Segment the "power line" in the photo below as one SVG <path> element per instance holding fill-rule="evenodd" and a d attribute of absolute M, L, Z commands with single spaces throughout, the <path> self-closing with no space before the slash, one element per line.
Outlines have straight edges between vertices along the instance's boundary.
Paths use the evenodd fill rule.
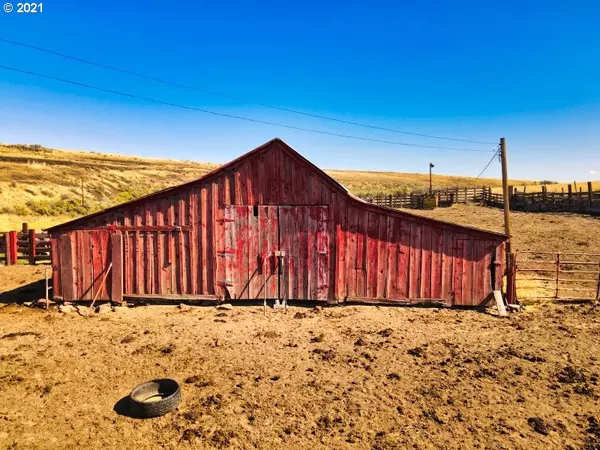
<path fill-rule="evenodd" d="M 169 85 L 200 92 L 211 95 L 261 106 L 291 113 L 298 114 L 319 119 L 333 121 L 340 123 L 383 131 L 398 133 L 414 136 L 460 142 L 482 144 L 495 144 L 494 142 L 478 141 L 439 136 L 405 131 L 372 125 L 311 113 L 289 108 L 282 107 L 261 102 L 220 93 L 197 87 L 179 83 L 129 70 L 116 67 L 73 56 L 36 46 L 14 41 L 0 37 L 0 41 L 10 44 L 32 49 L 68 59 L 86 64 L 103 68 Z"/>
<path fill-rule="evenodd" d="M 377 139 L 318 130 L 256 119 L 219 112 L 165 101 L 149 97 L 141 96 L 79 82 L 16 68 L 3 65 L 0 65 L 2 69 L 23 73 L 39 77 L 83 87 L 130 98 L 140 99 L 158 104 L 179 108 L 201 112 L 213 115 L 241 120 L 268 125 L 277 126 L 301 131 L 365 141 L 412 147 L 445 150 L 477 152 L 489 152 L 489 150 L 483 150 L 460 148 L 454 148 L 424 145 Z"/>
<path fill-rule="evenodd" d="M 479 179 L 488 168 L 494 159 L 499 153 L 500 149 L 498 148 L 490 160 L 481 172 L 475 179 L 475 181 Z"/>

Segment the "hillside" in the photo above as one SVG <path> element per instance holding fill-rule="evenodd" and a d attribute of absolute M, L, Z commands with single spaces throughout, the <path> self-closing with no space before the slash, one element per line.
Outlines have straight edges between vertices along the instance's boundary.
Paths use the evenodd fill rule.
<path fill-rule="evenodd" d="M 81 151 L 66 151 L 46 148 L 38 145 L 0 145 L 0 162 L 2 166 L 0 173 L 0 230 L 15 228 L 23 221 L 27 221 L 37 228 L 48 226 L 63 220 L 126 201 L 166 187 L 179 184 L 199 177 L 217 167 L 217 164 L 132 157 Z M 355 194 L 359 195 L 426 190 L 430 180 L 426 174 L 329 170 L 328 173 Z M 483 186 L 500 186 L 500 179 L 480 179 L 475 182 L 472 178 L 434 175 L 433 180 L 435 188 Z M 517 180 L 514 185 L 527 183 Z"/>

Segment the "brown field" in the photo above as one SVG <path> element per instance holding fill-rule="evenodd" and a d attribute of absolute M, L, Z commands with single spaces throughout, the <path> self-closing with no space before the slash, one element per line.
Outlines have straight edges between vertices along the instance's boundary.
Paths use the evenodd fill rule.
<path fill-rule="evenodd" d="M 235 307 L 234 311 L 220 311 L 212 307 L 193 307 L 189 312 L 166 306 L 135 307 L 89 317 L 10 304 L 42 297 L 43 265 L 0 267 L 0 447 L 17 449 L 84 448 L 215 448 L 308 449 L 349 448 L 382 449 L 411 448 L 571 448 L 596 449 L 600 444 L 600 358 L 600 311 L 591 304 L 536 303 L 504 320 L 490 312 L 418 308 L 362 306 L 330 307 L 320 311 L 292 306 L 287 313 L 255 306 Z M 513 213 L 514 243 L 517 250 L 574 250 L 600 252 L 600 219 L 573 215 Z M 122 400 L 136 384 L 158 377 L 172 377 L 182 384 L 183 400 L 177 411 L 160 418 L 143 420 L 128 417 Z M 430 211 L 421 214 L 501 231 L 502 210 L 468 205 Z"/>
<path fill-rule="evenodd" d="M 18 228 L 24 218 L 35 224 L 30 228 L 39 228 L 59 223 L 70 217 L 78 216 L 133 199 L 152 192 L 198 178 L 216 168 L 217 164 L 186 161 L 152 159 L 81 151 L 65 151 L 36 146 L 0 144 L 0 225 L 0 231 Z M 359 195 L 426 190 L 429 185 L 428 175 L 411 173 L 347 171 L 339 170 L 326 171 L 355 194 Z M 500 186 L 500 179 L 480 179 L 476 181 L 472 178 L 435 175 L 433 179 L 436 188 L 470 187 L 477 186 Z M 514 181 L 515 184 L 527 183 L 523 181 Z M 82 179 L 84 193 L 82 202 Z"/>

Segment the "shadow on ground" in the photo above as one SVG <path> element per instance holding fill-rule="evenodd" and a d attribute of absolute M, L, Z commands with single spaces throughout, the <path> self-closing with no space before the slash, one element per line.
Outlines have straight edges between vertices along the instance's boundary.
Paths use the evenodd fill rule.
<path fill-rule="evenodd" d="M 31 301 L 35 301 L 41 298 L 45 298 L 45 280 L 39 280 L 28 284 L 17 287 L 17 288 L 0 293 L 0 303 L 21 303 Z"/>
<path fill-rule="evenodd" d="M 132 407 L 131 401 L 129 396 L 126 396 L 117 401 L 112 410 L 118 414 L 118 415 L 136 419 L 142 419 L 143 417 L 136 413 Z"/>

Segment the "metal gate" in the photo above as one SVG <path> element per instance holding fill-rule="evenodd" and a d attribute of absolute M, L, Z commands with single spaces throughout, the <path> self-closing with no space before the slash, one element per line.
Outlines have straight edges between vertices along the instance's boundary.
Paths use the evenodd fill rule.
<path fill-rule="evenodd" d="M 518 299 L 547 299 L 570 300 L 587 300 L 596 301 L 600 300 L 600 254 L 582 253 L 526 252 L 519 252 L 516 256 L 516 287 Z"/>
<path fill-rule="evenodd" d="M 232 205 L 225 208 L 225 248 L 221 256 L 225 263 L 225 279 L 218 282 L 226 289 L 231 299 L 320 300 L 327 300 L 329 284 L 329 236 L 327 232 L 327 218 L 328 210 L 326 206 L 238 206 Z"/>

